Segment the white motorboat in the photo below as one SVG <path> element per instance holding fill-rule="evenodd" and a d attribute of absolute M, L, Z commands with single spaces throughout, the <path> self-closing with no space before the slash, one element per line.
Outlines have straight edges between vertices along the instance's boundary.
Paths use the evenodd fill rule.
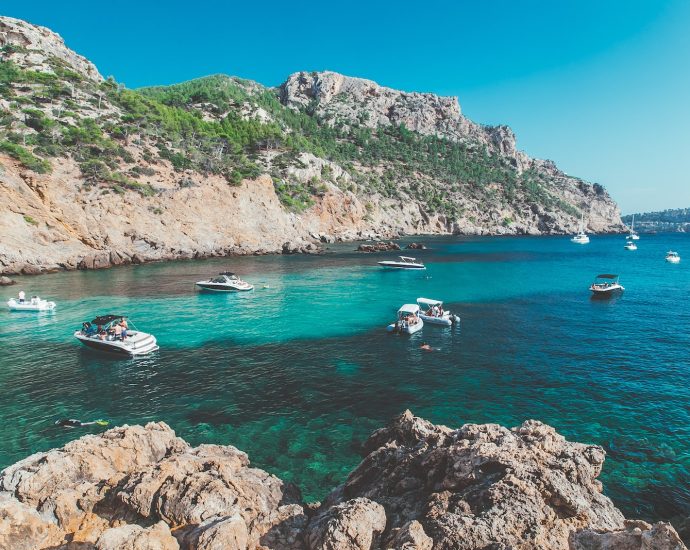
<path fill-rule="evenodd" d="M 627 250 L 633 251 L 639 249 L 633 240 L 627 240 L 625 246 L 623 247 Z"/>
<path fill-rule="evenodd" d="M 680 257 L 678 253 L 674 251 L 668 251 L 665 257 L 665 260 L 670 263 L 679 263 L 681 258 Z"/>
<path fill-rule="evenodd" d="M 577 234 L 573 236 L 570 240 L 574 243 L 579 244 L 589 244 L 590 240 L 589 236 L 585 233 L 584 218 L 584 213 L 582 213 L 579 229 Z"/>
<path fill-rule="evenodd" d="M 624 287 L 619 282 L 619 276 L 614 274 L 599 274 L 595 279 L 589 289 L 595 296 L 610 296 L 624 291 Z"/>
<path fill-rule="evenodd" d="M 460 317 L 447 310 L 444 310 L 442 301 L 424 298 L 417 298 L 417 304 L 420 308 L 419 317 L 426 323 L 447 326 L 451 326 L 460 322 Z"/>
<path fill-rule="evenodd" d="M 407 334 L 412 334 L 417 332 L 423 328 L 424 322 L 419 316 L 420 310 L 419 306 L 416 304 L 404 304 L 398 311 L 396 323 L 389 324 L 386 331 Z"/>
<path fill-rule="evenodd" d="M 54 310 L 56 306 L 55 302 L 44 300 L 37 296 L 32 296 L 30 300 L 24 300 L 13 298 L 8 300 L 7 304 L 10 311 L 50 311 Z"/>
<path fill-rule="evenodd" d="M 132 356 L 146 355 L 159 349 L 156 339 L 153 335 L 134 329 L 130 330 L 127 326 L 132 324 L 126 322 L 126 317 L 119 315 L 104 315 L 95 318 L 90 322 L 83 323 L 82 328 L 73 334 L 83 345 L 101 351 L 123 355 Z"/>
<path fill-rule="evenodd" d="M 633 213 L 631 225 L 629 233 L 628 238 L 632 240 L 639 240 L 640 238 L 639 234 L 637 234 L 634 230 L 634 222 L 635 216 Z"/>
<path fill-rule="evenodd" d="M 231 272 L 221 272 L 218 276 L 207 280 L 199 281 L 195 283 L 199 288 L 206 291 L 221 292 L 240 292 L 253 290 L 254 286 L 247 282 L 242 280 L 235 274 Z"/>
<path fill-rule="evenodd" d="M 405 256 L 400 256 L 398 260 L 389 260 L 379 261 L 378 265 L 384 268 L 393 269 L 423 270 L 427 268 L 425 266 L 422 262 L 417 262 L 416 258 L 409 257 Z"/>

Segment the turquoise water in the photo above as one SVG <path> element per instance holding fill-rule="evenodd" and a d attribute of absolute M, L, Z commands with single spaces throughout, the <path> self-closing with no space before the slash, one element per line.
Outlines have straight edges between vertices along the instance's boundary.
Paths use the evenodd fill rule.
<path fill-rule="evenodd" d="M 428 264 L 426 273 L 388 272 L 375 267 L 376 260 L 393 255 L 365 255 L 352 252 L 353 245 L 341 245 L 321 256 L 277 256 L 153 264 L 93 272 L 75 272 L 21 279 L 20 287 L 59 303 L 55 314 L 0 313 L 0 468 L 36 451 L 48 449 L 99 428 L 68 430 L 53 426 L 55 418 L 109 419 L 115 424 L 165 420 L 190 443 L 212 442 L 235 445 L 249 453 L 253 464 L 299 484 L 307 498 L 321 498 L 359 462 L 358 448 L 369 433 L 406 408 L 432 421 L 458 426 L 466 422 L 497 422 L 511 427 L 531 417 L 551 424 L 570 439 L 600 444 L 609 452 L 602 477 L 606 492 L 628 515 L 653 519 L 690 513 L 690 391 L 688 387 L 690 330 L 690 239 L 682 235 L 644 235 L 636 252 L 624 251 L 622 237 L 594 237 L 590 246 L 575 246 L 565 238 L 424 238 L 432 249 L 415 253 Z M 84 321 L 103 313 L 126 313 L 140 329 L 156 334 L 162 350 L 150 357 L 132 360 L 116 359 L 82 348 L 71 335 Z M 412 337 L 391 336 L 384 331 L 399 306 L 420 296 L 442 299 L 463 317 L 460 330 L 428 326 Z M 197 293 L 192 283 L 229 267 L 257 285 L 254 293 L 235 295 Z M 608 301 L 591 301 L 587 288 L 594 274 L 617 271 L 627 289 L 622 297 Z M 664 263 L 664 253 L 672 247 L 685 259 L 678 266 Z M 431 354 L 418 350 L 422 340 L 438 349 Z M 4 288 L 8 297 L 19 287 Z"/>

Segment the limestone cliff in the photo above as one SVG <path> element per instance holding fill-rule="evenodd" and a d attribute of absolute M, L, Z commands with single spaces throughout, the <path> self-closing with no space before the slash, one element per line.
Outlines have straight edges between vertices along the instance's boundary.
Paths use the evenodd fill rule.
<path fill-rule="evenodd" d="M 597 478 L 602 468 L 605 454 L 601 447 L 568 442 L 551 427 L 532 420 L 510 430 L 496 425 L 466 425 L 456 429 L 433 425 L 406 412 L 370 437 L 363 447 L 364 460 L 322 504 L 304 504 L 296 487 L 250 465 L 247 455 L 232 446 L 204 445 L 192 448 L 163 423 L 114 428 L 98 436 L 86 436 L 57 450 L 35 454 L 0 472 L 0 548 L 24 549 L 237 550 L 251 549 L 316 550 L 446 550 L 479 549 L 552 550 L 682 550 L 686 548 L 670 524 L 627 521 L 604 494 Z"/>
<path fill-rule="evenodd" d="M 457 99 L 392 90 L 366 80 L 330 73 L 296 73 L 277 89 L 233 77 L 217 76 L 166 87 L 129 91 L 111 79 L 104 80 L 94 65 L 67 47 L 57 33 L 16 19 L 0 16 L 0 254 L 0 273 L 39 273 L 46 270 L 105 267 L 130 262 L 251 253 L 314 251 L 320 242 L 425 233 L 488 234 L 560 234 L 574 231 L 583 211 L 590 231 L 621 231 L 619 210 L 603 188 L 566 175 L 549 161 L 536 160 L 517 150 L 515 137 L 509 127 L 485 127 L 463 117 Z"/>

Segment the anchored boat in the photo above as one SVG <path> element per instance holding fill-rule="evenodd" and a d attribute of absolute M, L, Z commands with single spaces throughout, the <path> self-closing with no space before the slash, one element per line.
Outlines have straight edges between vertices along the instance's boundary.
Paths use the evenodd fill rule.
<path fill-rule="evenodd" d="M 398 260 L 389 260 L 379 261 L 378 265 L 384 268 L 391 269 L 423 270 L 427 268 L 425 266 L 422 262 L 417 262 L 416 258 L 408 257 L 404 256 L 400 256 Z"/>
<path fill-rule="evenodd" d="M 37 296 L 32 296 L 30 300 L 15 299 L 15 298 L 8 300 L 7 305 L 10 311 L 34 311 L 38 312 L 45 311 L 50 311 L 54 310 L 56 306 L 55 302 L 44 300 Z"/>
<path fill-rule="evenodd" d="M 254 286 L 247 282 L 242 280 L 235 274 L 231 272 L 221 272 L 219 276 L 203 281 L 199 281 L 195 283 L 199 288 L 206 291 L 223 292 L 236 292 L 249 291 L 253 290 Z"/>
<path fill-rule="evenodd" d="M 444 310 L 442 301 L 424 298 L 417 298 L 417 304 L 420 308 L 419 317 L 426 323 L 447 326 L 451 326 L 460 322 L 460 317 L 447 310 Z"/>
<path fill-rule="evenodd" d="M 595 296 L 610 296 L 624 291 L 624 287 L 619 282 L 619 276 L 615 274 L 599 274 L 595 279 L 589 289 Z"/>
<path fill-rule="evenodd" d="M 670 263 L 679 263 L 681 258 L 680 257 L 678 253 L 674 251 L 668 251 L 666 255 L 665 260 Z"/>
<path fill-rule="evenodd" d="M 579 230 L 577 234 L 571 238 L 571 242 L 578 244 L 589 244 L 590 240 L 589 236 L 585 233 L 584 218 L 584 213 L 582 213 L 580 223 Z"/>
<path fill-rule="evenodd" d="M 421 310 L 417 304 L 404 304 L 398 311 L 396 323 L 389 324 L 386 331 L 407 334 L 412 334 L 422 329 L 424 324 L 424 323 L 419 314 Z"/>
<path fill-rule="evenodd" d="M 101 351 L 123 355 L 132 356 L 145 355 L 159 349 L 156 339 L 153 335 L 135 329 L 131 330 L 125 316 L 109 314 L 97 317 L 91 321 L 83 323 L 82 329 L 75 332 L 73 336 L 86 346 Z"/>
<path fill-rule="evenodd" d="M 626 250 L 633 251 L 638 249 L 637 245 L 635 243 L 632 239 L 628 239 L 630 240 L 627 240 L 625 245 L 624 247 Z"/>

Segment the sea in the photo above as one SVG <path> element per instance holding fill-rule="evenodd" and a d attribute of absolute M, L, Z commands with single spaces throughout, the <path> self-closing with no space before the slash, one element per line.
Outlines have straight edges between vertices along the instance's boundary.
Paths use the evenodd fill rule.
<path fill-rule="evenodd" d="M 321 255 L 239 257 L 161 263 L 17 278 L 18 285 L 1 289 L 8 299 L 21 289 L 58 303 L 54 313 L 0 313 L 0 469 L 33 453 L 57 447 L 83 435 L 106 429 L 98 426 L 70 429 L 54 425 L 57 418 L 106 419 L 113 425 L 164 421 L 189 443 L 231 444 L 248 453 L 252 464 L 299 485 L 306 500 L 318 500 L 343 481 L 361 459 L 360 450 L 369 434 L 406 409 L 433 422 L 456 428 L 466 423 L 497 423 L 511 428 L 530 418 L 550 424 L 570 440 L 601 445 L 608 453 L 601 477 L 605 492 L 627 516 L 655 520 L 690 514 L 690 237 L 683 234 L 642 235 L 637 252 L 625 250 L 623 236 L 593 236 L 589 245 L 575 245 L 566 237 L 415 237 L 429 248 L 411 253 L 428 266 L 424 272 L 385 271 L 375 262 L 396 257 L 396 253 L 356 253 L 354 243 L 332 245 Z M 73 335 L 83 322 L 107 313 L 127 315 L 137 328 L 156 335 L 161 350 L 145 358 L 123 359 L 83 348 Z M 418 297 L 439 299 L 462 319 L 453 329 L 428 325 L 410 337 L 386 332 L 402 303 L 414 303 Z M 201 293 L 193 283 L 227 269 L 256 285 L 253 292 L 236 294 Z M 598 273 L 618 273 L 626 292 L 608 300 L 593 300 L 587 287 Z M 683 259 L 677 266 L 664 261 L 668 249 L 677 250 Z M 434 351 L 419 349 L 425 341 Z"/>

